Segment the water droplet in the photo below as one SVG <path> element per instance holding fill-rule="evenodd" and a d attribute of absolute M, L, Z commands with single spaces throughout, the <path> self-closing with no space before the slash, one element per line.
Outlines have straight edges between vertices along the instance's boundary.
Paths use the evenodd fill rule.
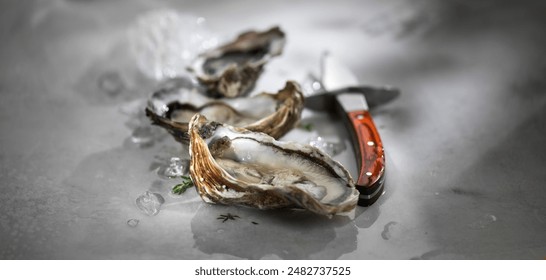
<path fill-rule="evenodd" d="M 125 86 L 124 82 L 121 76 L 118 72 L 109 71 L 104 73 L 98 78 L 98 85 L 99 89 L 108 94 L 109 96 L 114 97 L 120 94 L 123 90 Z"/>
<path fill-rule="evenodd" d="M 147 191 L 145 193 L 140 196 L 136 199 L 136 204 L 138 208 L 146 214 L 150 216 L 153 216 L 158 214 L 160 210 L 161 206 L 165 201 L 163 197 L 160 194 Z"/>
<path fill-rule="evenodd" d="M 322 89 L 322 86 L 318 80 L 313 74 L 309 73 L 301 84 L 302 90 L 304 94 L 304 96 L 310 96 L 315 94 Z"/>
<path fill-rule="evenodd" d="M 132 132 L 131 141 L 136 144 L 143 145 L 150 144 L 152 143 L 154 138 L 153 137 L 152 130 L 150 126 L 142 126 L 138 127 Z"/>
<path fill-rule="evenodd" d="M 316 81 L 312 83 L 312 86 L 313 90 L 317 91 L 321 89 L 322 87 L 320 83 Z"/>
<path fill-rule="evenodd" d="M 132 143 L 137 145 L 141 147 L 148 147 L 153 145 L 157 141 L 161 139 L 165 136 L 165 131 L 158 127 L 149 125 L 141 125 L 136 127 L 133 131 L 130 139 Z"/>
<path fill-rule="evenodd" d="M 485 214 L 476 221 L 470 224 L 469 225 L 470 228 L 475 229 L 484 229 L 488 226 L 497 221 L 497 217 L 491 214 Z"/>
<path fill-rule="evenodd" d="M 384 240 L 388 240 L 392 237 L 392 233 L 391 231 L 393 227 L 397 225 L 397 223 L 393 221 L 392 221 L 388 223 L 384 226 L 384 229 L 381 235 Z"/>
<path fill-rule="evenodd" d="M 129 219 L 127 222 L 127 224 L 128 226 L 133 228 L 135 227 L 139 224 L 139 220 L 137 219 Z"/>
<path fill-rule="evenodd" d="M 320 136 L 316 136 L 311 138 L 307 141 L 308 144 L 317 148 L 321 150 L 331 156 L 334 156 L 340 153 L 346 149 L 345 145 L 341 142 L 337 143 L 327 141 L 327 140 Z"/>
<path fill-rule="evenodd" d="M 138 99 L 124 103 L 119 107 L 119 111 L 123 114 L 132 117 L 137 117 L 141 115 L 144 115 L 144 113 L 146 106 L 147 100 L 143 98 L 142 99 Z"/>

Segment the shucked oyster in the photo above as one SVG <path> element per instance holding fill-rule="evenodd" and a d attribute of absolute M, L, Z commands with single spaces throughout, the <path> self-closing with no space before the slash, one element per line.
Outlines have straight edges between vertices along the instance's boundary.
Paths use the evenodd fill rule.
<path fill-rule="evenodd" d="M 198 57 L 189 70 L 195 73 L 199 81 L 207 87 L 208 91 L 212 96 L 219 97 L 235 97 L 244 95 L 251 90 L 262 71 L 264 65 L 273 57 L 281 54 L 285 43 L 285 35 L 278 26 L 264 32 L 249 31 L 241 34 L 233 41 L 203 54 Z"/>
<path fill-rule="evenodd" d="M 216 122 L 209 122 L 204 116 L 197 114 L 191 120 L 189 125 L 190 147 L 190 174 L 203 200 L 211 203 L 234 204 L 267 209 L 291 207 L 301 207 L 322 215 L 331 215 L 350 211 L 357 205 L 358 193 L 354 186 L 354 182 L 344 167 L 319 150 L 311 146 L 292 142 L 280 142 L 265 134 L 252 132 L 243 128 L 238 128 Z"/>
<path fill-rule="evenodd" d="M 263 93 L 248 98 L 218 99 L 208 98 L 198 93 L 195 88 L 189 87 L 187 83 L 164 89 L 154 93 L 146 109 L 146 114 L 155 124 L 165 128 L 178 141 L 185 144 L 189 143 L 188 130 L 188 122 L 194 114 L 199 113 L 204 115 L 211 120 L 245 128 L 252 131 L 265 133 L 275 138 L 281 137 L 296 125 L 300 118 L 303 107 L 303 95 L 297 83 L 288 80 L 283 88 L 277 94 Z"/>

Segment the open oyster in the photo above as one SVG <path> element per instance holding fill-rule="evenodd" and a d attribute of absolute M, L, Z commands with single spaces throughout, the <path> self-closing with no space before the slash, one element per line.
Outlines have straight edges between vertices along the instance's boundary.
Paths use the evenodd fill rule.
<path fill-rule="evenodd" d="M 300 119 L 303 106 L 303 95 L 297 83 L 288 80 L 283 88 L 277 94 L 263 93 L 254 96 L 229 99 L 211 99 L 199 93 L 197 88 L 191 86 L 188 82 L 176 83 L 153 94 L 146 109 L 146 114 L 155 124 L 165 128 L 177 141 L 185 144 L 189 143 L 188 130 L 188 122 L 194 114 L 201 113 L 211 120 L 245 128 L 253 131 L 265 133 L 275 138 L 279 138 L 295 126 Z"/>
<path fill-rule="evenodd" d="M 327 155 L 314 147 L 293 142 L 280 142 L 265 134 L 252 132 L 246 129 L 208 121 L 203 115 L 195 114 L 189 124 L 190 148 L 190 175 L 202 199 L 209 203 L 235 204 L 266 209 L 292 207 L 301 207 L 322 215 L 331 215 L 350 211 L 356 207 L 359 193 L 355 188 L 353 180 L 345 168 Z"/>
<path fill-rule="evenodd" d="M 264 65 L 273 57 L 281 54 L 285 43 L 285 34 L 278 26 L 264 32 L 249 31 L 241 34 L 233 41 L 217 48 L 202 54 L 198 57 L 189 69 L 195 74 L 200 82 L 205 85 L 208 91 L 212 96 L 219 97 L 235 97 L 247 94 L 251 90 L 262 71 Z"/>

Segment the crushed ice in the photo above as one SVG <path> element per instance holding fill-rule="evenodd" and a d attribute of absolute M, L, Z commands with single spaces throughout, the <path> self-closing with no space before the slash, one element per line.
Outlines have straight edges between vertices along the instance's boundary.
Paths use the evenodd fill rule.
<path fill-rule="evenodd" d="M 342 142 L 332 142 L 328 141 L 323 137 L 319 136 L 315 136 L 310 138 L 309 138 L 307 142 L 308 144 L 317 148 L 321 150 L 327 154 L 331 156 L 334 156 L 340 153 L 346 149 L 346 145 Z"/>
<path fill-rule="evenodd" d="M 158 171 L 158 175 L 162 176 L 160 177 L 175 178 L 180 177 L 185 175 L 188 169 L 189 164 L 189 160 L 182 160 L 181 158 L 177 157 L 174 157 L 170 158 L 170 165 L 164 168 L 160 168 Z"/>
<path fill-rule="evenodd" d="M 141 72 L 151 78 L 158 80 L 184 75 L 186 71 L 185 69 L 198 54 L 216 46 L 218 40 L 206 26 L 204 18 L 181 13 L 173 9 L 162 9 L 148 12 L 138 18 L 136 22 L 129 30 L 129 41 L 133 55 Z"/>

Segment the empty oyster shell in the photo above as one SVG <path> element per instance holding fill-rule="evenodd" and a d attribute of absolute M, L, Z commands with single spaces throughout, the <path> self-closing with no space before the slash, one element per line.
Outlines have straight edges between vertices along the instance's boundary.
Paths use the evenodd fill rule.
<path fill-rule="evenodd" d="M 199 94 L 198 89 L 187 82 L 178 83 L 170 87 L 166 87 L 154 93 L 149 101 L 146 113 L 153 123 L 165 128 L 177 141 L 185 144 L 189 143 L 188 130 L 188 122 L 194 114 L 201 113 L 211 120 L 245 128 L 252 131 L 265 133 L 275 138 L 279 138 L 295 126 L 300 119 L 303 106 L 303 95 L 298 84 L 289 80 L 277 94 L 263 93 L 250 97 L 244 97 L 229 99 L 212 99 Z"/>
<path fill-rule="evenodd" d="M 355 188 L 353 180 L 345 168 L 327 155 L 314 147 L 293 142 L 280 142 L 265 134 L 252 132 L 246 129 L 208 121 L 204 116 L 197 114 L 191 120 L 189 125 L 190 147 L 190 175 L 202 199 L 208 203 L 234 204 L 267 209 L 291 207 L 301 207 L 322 215 L 331 215 L 350 211 L 356 207 L 359 193 Z"/>
<path fill-rule="evenodd" d="M 251 90 L 262 71 L 264 65 L 273 57 L 281 54 L 285 43 L 285 34 L 278 26 L 264 32 L 249 31 L 241 34 L 233 41 L 208 52 L 201 54 L 189 68 L 197 77 L 200 82 L 205 85 L 209 93 L 215 97 L 235 97 L 247 94 Z"/>

